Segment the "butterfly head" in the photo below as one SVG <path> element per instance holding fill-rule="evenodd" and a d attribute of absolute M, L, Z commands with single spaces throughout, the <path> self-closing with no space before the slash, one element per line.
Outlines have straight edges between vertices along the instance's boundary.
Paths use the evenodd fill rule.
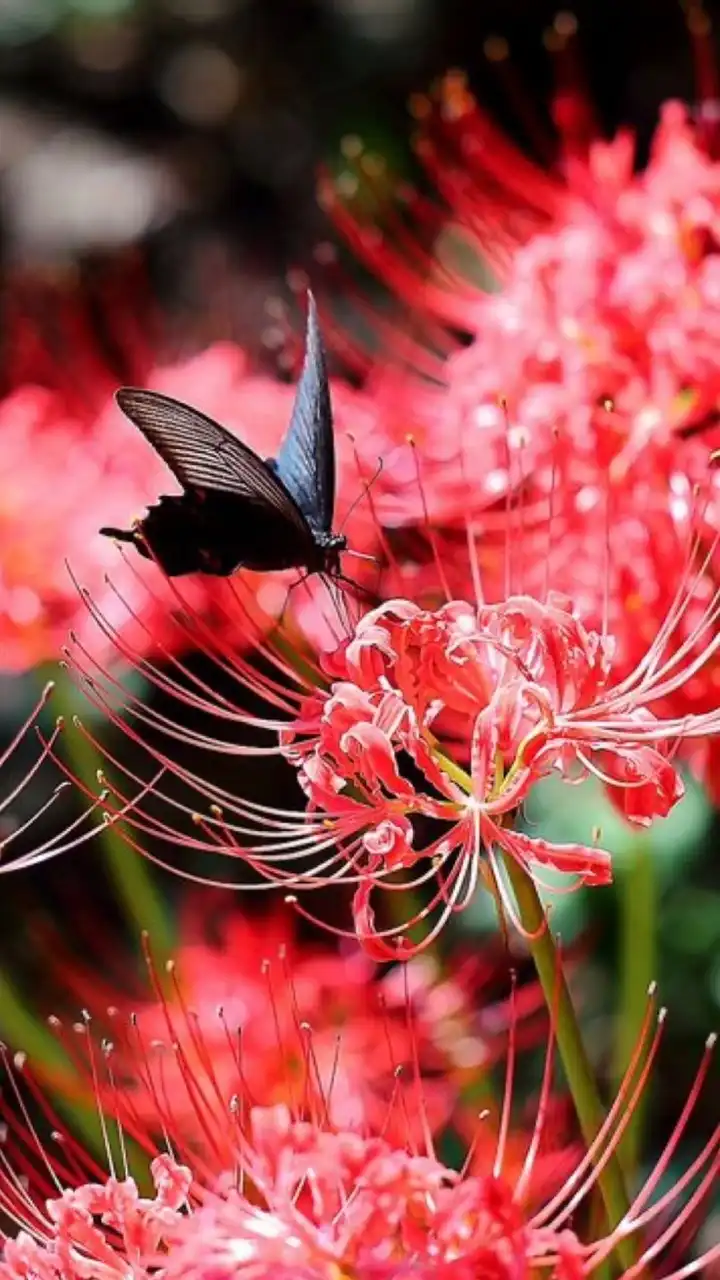
<path fill-rule="evenodd" d="M 151 560 L 152 554 L 147 543 L 143 529 L 144 521 L 137 517 L 132 523 L 130 529 L 125 530 L 113 527 L 103 527 L 98 531 L 101 535 L 111 538 L 117 542 L 133 544 L 141 555 Z"/>
<path fill-rule="evenodd" d="M 347 547 L 347 538 L 344 534 L 328 533 L 323 535 L 315 534 L 316 541 L 322 555 L 324 572 L 332 576 L 340 575 L 341 566 L 340 557 Z"/>

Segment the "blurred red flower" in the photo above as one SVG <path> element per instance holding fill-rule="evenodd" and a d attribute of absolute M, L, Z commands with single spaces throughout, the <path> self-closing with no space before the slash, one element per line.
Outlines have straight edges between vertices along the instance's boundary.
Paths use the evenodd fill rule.
<path fill-rule="evenodd" d="M 626 128 L 606 142 L 592 124 L 592 109 L 577 85 L 562 89 L 552 105 L 558 133 L 553 161 L 544 169 L 507 140 L 473 98 L 462 75 L 452 72 L 431 96 L 413 103 L 418 122 L 417 153 L 437 185 L 442 205 L 403 186 L 397 213 L 382 230 L 356 222 L 352 206 L 328 180 L 322 187 L 323 202 L 353 249 L 406 306 L 394 344 L 389 321 L 380 316 L 383 358 L 366 360 L 383 412 L 370 448 L 386 463 L 374 489 L 374 505 L 400 533 L 388 537 L 391 566 L 382 594 L 407 596 L 425 604 L 468 595 L 470 569 L 464 545 L 475 541 L 485 599 L 496 600 L 518 591 L 544 599 L 549 587 L 569 595 L 588 627 L 613 633 L 619 672 L 630 673 L 661 626 L 688 564 L 688 546 L 695 535 L 711 543 L 720 525 L 719 479 L 708 476 L 708 458 L 720 442 L 720 372 L 715 353 L 720 330 L 720 162 L 707 144 L 718 140 L 708 110 L 695 123 L 680 102 L 665 103 L 646 167 L 637 173 L 634 139 Z M 710 661 L 668 703 L 672 716 L 708 712 L 716 705 L 720 668 Z M 715 791 L 720 784 L 715 752 L 698 748 L 693 759 Z M 371 181 L 372 160 L 358 149 L 357 182 Z M 696 582 L 699 600 L 713 596 L 709 569 Z M 693 609 L 676 632 L 678 644 L 693 636 Z M 562 14 L 555 43 L 564 48 L 573 31 Z M 387 352 L 408 366 L 405 374 L 388 368 Z M 500 287 L 488 289 L 490 263 Z"/>
<path fill-rule="evenodd" d="M 107 1009 L 107 1031 L 114 1045 L 114 1077 L 121 1081 L 137 1122 L 150 1126 L 157 1109 L 156 1091 L 161 1088 L 185 1137 L 212 1160 L 225 1150 L 219 1133 L 209 1140 L 207 1118 L 198 1111 L 199 1097 L 231 1099 L 240 1069 L 247 1094 L 259 1107 L 285 1103 L 300 1115 L 323 1105 L 334 1124 L 393 1133 L 409 1128 L 418 1142 L 426 1126 L 433 1132 L 444 1126 L 464 1087 L 482 1077 L 502 1053 L 509 1014 L 506 1000 L 490 1004 L 482 992 L 506 970 L 507 956 L 498 949 L 494 964 L 489 953 L 442 973 L 430 957 L 410 969 L 381 974 L 358 948 L 341 953 L 298 942 L 292 915 L 282 910 L 253 919 L 234 908 L 215 920 L 207 894 L 188 898 L 179 927 L 184 942 L 167 974 L 153 972 L 153 991 L 122 991 L 126 983 L 102 982 L 87 964 L 77 964 L 53 948 L 64 1000 Z M 540 1011 L 543 1002 L 539 986 L 533 981 L 513 996 L 514 1019 Z M 539 1023 L 528 1016 L 517 1028 L 523 1044 L 538 1037 Z M 417 1070 L 423 1079 L 423 1113 L 417 1113 L 413 1075 Z M 146 1066 L 137 1070 L 139 1056 Z"/>

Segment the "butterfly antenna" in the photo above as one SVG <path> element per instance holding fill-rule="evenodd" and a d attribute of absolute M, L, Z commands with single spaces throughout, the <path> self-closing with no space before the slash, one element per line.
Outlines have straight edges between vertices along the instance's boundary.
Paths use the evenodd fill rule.
<path fill-rule="evenodd" d="M 381 597 L 345 574 L 338 573 L 333 575 L 333 583 L 340 583 L 351 588 L 358 598 L 363 599 L 375 608 L 381 601 Z"/>
<path fill-rule="evenodd" d="M 367 481 L 363 481 L 361 489 L 346 512 L 340 528 L 339 532 L 342 533 L 352 513 L 363 498 L 367 496 L 373 484 L 375 483 L 383 469 L 383 459 L 378 459 L 377 467 L 373 473 Z M 359 558 L 371 560 L 377 563 L 376 558 L 362 553 L 352 552 L 346 552 L 346 554 L 352 554 Z"/>

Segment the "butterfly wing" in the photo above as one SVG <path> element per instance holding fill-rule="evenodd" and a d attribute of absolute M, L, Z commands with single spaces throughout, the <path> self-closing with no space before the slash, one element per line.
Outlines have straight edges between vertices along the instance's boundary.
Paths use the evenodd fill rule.
<path fill-rule="evenodd" d="M 291 422 L 275 463 L 277 474 L 314 531 L 329 533 L 332 527 L 335 495 L 335 462 L 332 414 L 324 349 L 313 295 L 308 293 L 309 302 L 304 363 L 297 389 Z"/>
<path fill-rule="evenodd" d="M 124 413 L 143 434 L 185 489 L 199 491 L 210 496 L 214 492 L 239 499 L 263 508 L 269 517 L 273 514 L 297 537 L 308 540 L 309 530 L 302 512 L 280 479 L 251 449 L 212 419 L 190 406 L 156 392 L 132 388 L 121 388 L 116 395 L 117 402 Z"/>

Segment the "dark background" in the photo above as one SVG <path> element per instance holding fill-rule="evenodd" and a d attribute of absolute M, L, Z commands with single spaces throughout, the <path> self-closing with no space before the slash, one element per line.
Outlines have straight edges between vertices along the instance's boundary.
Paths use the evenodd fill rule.
<path fill-rule="evenodd" d="M 400 167 L 408 163 L 407 98 L 449 67 L 463 67 L 480 97 L 521 141 L 528 142 L 509 103 L 508 83 L 519 86 L 539 123 L 546 119 L 554 66 L 547 40 L 558 7 L 526 0 L 471 4 L 413 0 L 356 0 L 280 3 L 276 0 L 78 0 L 9 0 L 0 12 L 0 162 L 3 174 L 3 249 L 6 260 L 49 261 L 120 242 L 171 218 L 161 242 L 176 289 L 178 262 L 209 240 L 227 242 L 249 275 L 273 274 L 306 253 L 322 226 L 313 198 L 317 162 L 337 163 L 339 141 L 346 134 L 357 134 Z M 679 2 L 578 3 L 578 71 L 606 129 L 629 122 L 638 130 L 641 155 L 650 137 L 660 101 L 670 96 L 694 96 L 693 43 Z M 122 177 L 113 173 L 112 200 L 89 188 L 86 208 L 76 184 L 84 154 L 87 166 L 135 156 L 134 185 L 146 187 L 145 218 L 126 190 L 123 215 Z M 508 40 L 511 64 L 494 64 L 485 57 L 486 41 L 497 34 Z M 32 209 L 33 195 L 51 189 L 58 208 Z M 58 213 L 69 201 L 72 186 L 75 217 Z"/>

